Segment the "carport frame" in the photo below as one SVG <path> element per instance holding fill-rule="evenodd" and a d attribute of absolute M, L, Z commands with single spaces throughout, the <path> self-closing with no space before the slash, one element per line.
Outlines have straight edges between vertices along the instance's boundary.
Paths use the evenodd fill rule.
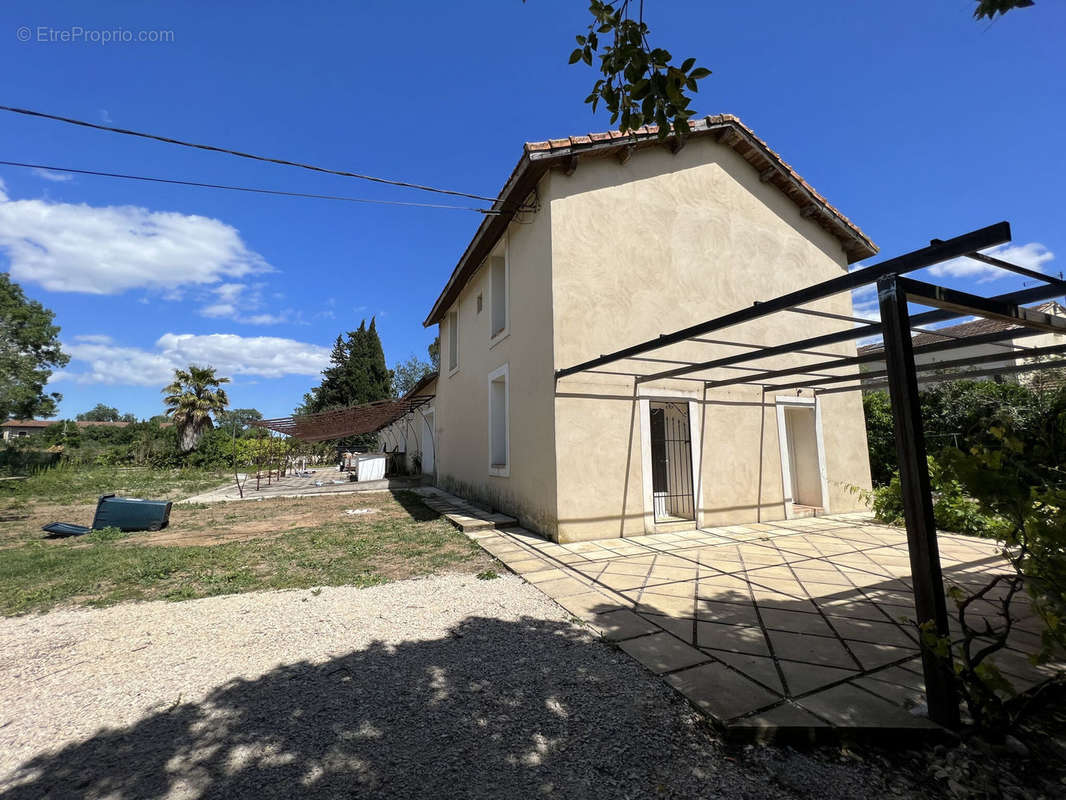
<path fill-rule="evenodd" d="M 747 384 L 761 386 L 764 392 L 788 388 L 790 384 L 766 383 L 767 379 L 806 375 L 837 383 L 837 376 L 818 375 L 811 370 L 848 368 L 883 359 L 893 416 L 915 600 L 916 623 L 940 636 L 949 636 L 946 600 L 940 563 L 919 398 L 915 353 L 943 352 L 981 342 L 994 343 L 1009 338 L 1045 332 L 1066 333 L 1066 320 L 1024 308 L 1022 304 L 1066 295 L 1066 282 L 978 252 L 1010 241 L 1010 224 L 1002 222 L 947 240 L 933 239 L 929 246 L 775 298 L 555 371 L 555 383 L 583 373 L 631 376 L 635 385 L 666 380 L 702 380 L 692 374 L 718 369 L 736 369 L 742 364 L 779 355 L 798 355 L 813 348 L 880 335 L 884 343 L 884 353 L 840 357 L 827 361 L 715 380 L 703 378 L 704 389 Z M 766 345 L 701 339 L 704 335 L 869 285 L 876 285 L 881 321 L 797 341 Z M 1042 281 L 1035 287 L 987 298 L 907 278 L 907 274 L 959 257 L 969 257 L 991 266 Z M 953 680 L 951 658 L 941 659 L 922 646 L 923 667 L 930 720 L 952 729 L 959 726 L 959 703 Z M 970 339 L 955 339 L 914 348 L 910 332 L 922 326 L 965 315 L 1005 321 L 1021 327 Z M 664 360 L 677 365 L 651 374 L 616 367 L 622 361 L 654 362 L 643 354 L 682 343 L 729 344 L 751 350 L 705 361 Z M 970 378 L 1007 371 L 1002 367 L 989 367 L 965 373 Z M 949 362 L 953 365 L 980 365 L 992 359 L 972 358 Z M 1024 350 L 1026 357 L 1062 350 L 1056 347 Z M 861 382 L 826 392 L 857 391 L 866 388 Z M 911 316 L 907 303 L 935 309 Z M 1051 365 L 1039 362 L 1024 365 L 1024 372 L 1045 369 Z M 818 379 L 803 382 L 819 393 Z M 860 372 L 847 378 L 861 380 Z M 612 371 L 598 369 L 612 364 Z M 1011 356 L 997 354 L 1000 361 Z"/>

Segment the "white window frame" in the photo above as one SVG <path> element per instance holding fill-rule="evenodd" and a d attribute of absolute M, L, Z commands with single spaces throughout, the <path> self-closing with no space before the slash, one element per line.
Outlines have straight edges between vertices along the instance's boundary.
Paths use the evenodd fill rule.
<path fill-rule="evenodd" d="M 821 506 L 824 514 L 830 514 L 828 484 L 823 432 L 821 403 L 815 398 L 796 396 L 776 396 L 775 400 L 778 430 L 778 435 L 781 463 L 783 496 L 785 500 L 785 519 L 793 519 L 795 515 L 792 493 L 792 482 L 787 435 L 787 425 L 785 411 L 789 406 L 810 408 L 814 409 L 816 447 L 819 466 L 821 493 Z"/>
<path fill-rule="evenodd" d="M 497 477 L 509 477 L 511 461 L 510 456 L 510 426 L 509 395 L 510 391 L 509 370 L 509 364 L 505 364 L 489 374 L 487 379 L 488 403 L 488 437 L 487 458 L 489 475 Z M 502 376 L 504 387 L 504 443 L 505 465 L 497 465 L 493 463 L 493 414 L 492 401 L 493 383 L 498 381 Z"/>
<path fill-rule="evenodd" d="M 511 283 L 509 249 L 509 239 L 505 236 L 502 243 L 485 261 L 488 274 L 489 296 L 489 311 L 488 318 L 490 334 L 489 349 L 494 347 L 509 336 L 511 319 L 510 306 L 510 289 Z M 493 336 L 492 332 L 495 310 L 494 304 L 495 296 L 494 278 L 490 260 L 493 256 L 504 258 L 504 273 L 504 328 Z"/>
<path fill-rule="evenodd" d="M 459 371 L 460 365 L 460 337 L 459 312 L 460 308 L 458 304 L 446 314 L 448 333 L 448 376 L 450 377 Z M 454 347 L 453 344 L 453 327 L 454 329 Z M 454 359 L 454 366 L 451 365 Z"/>

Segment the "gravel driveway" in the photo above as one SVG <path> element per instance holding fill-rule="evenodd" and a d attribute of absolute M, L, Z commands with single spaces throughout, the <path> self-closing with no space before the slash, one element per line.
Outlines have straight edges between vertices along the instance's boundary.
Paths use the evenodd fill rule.
<path fill-rule="evenodd" d="M 485 581 L 452 574 L 364 589 L 341 588 L 235 595 L 178 603 L 127 604 L 101 610 L 67 610 L 0 621 L 0 798 L 136 798 L 449 797 L 789 797 L 815 794 L 828 798 L 879 796 L 886 788 L 878 770 L 774 748 L 726 748 L 665 683 L 570 622 L 568 614 L 517 576 Z"/>

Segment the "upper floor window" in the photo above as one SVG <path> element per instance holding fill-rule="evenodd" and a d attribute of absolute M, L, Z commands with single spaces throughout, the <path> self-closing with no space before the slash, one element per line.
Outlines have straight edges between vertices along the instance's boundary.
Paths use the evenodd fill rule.
<path fill-rule="evenodd" d="M 459 332 L 458 311 L 450 311 L 447 316 L 448 340 L 448 359 L 449 371 L 453 372 L 459 368 Z"/>
<path fill-rule="evenodd" d="M 509 296 L 508 277 L 508 266 L 505 254 L 490 256 L 488 261 L 490 282 L 491 330 L 491 338 L 495 339 L 504 335 L 508 332 L 509 324 L 508 302 Z"/>

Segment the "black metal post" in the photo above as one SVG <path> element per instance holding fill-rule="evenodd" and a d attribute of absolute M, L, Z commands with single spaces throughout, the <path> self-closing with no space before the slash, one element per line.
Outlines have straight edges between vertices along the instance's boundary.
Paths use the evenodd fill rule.
<path fill-rule="evenodd" d="M 895 435 L 905 516 L 917 621 L 921 625 L 932 621 L 939 636 L 949 636 L 946 602 L 936 532 L 921 413 L 906 297 L 898 276 L 885 276 L 877 282 L 888 381 L 894 421 Z M 959 706 L 951 672 L 950 654 L 945 662 L 923 646 L 922 651 L 923 667 L 930 720 L 949 728 L 959 726 Z"/>

